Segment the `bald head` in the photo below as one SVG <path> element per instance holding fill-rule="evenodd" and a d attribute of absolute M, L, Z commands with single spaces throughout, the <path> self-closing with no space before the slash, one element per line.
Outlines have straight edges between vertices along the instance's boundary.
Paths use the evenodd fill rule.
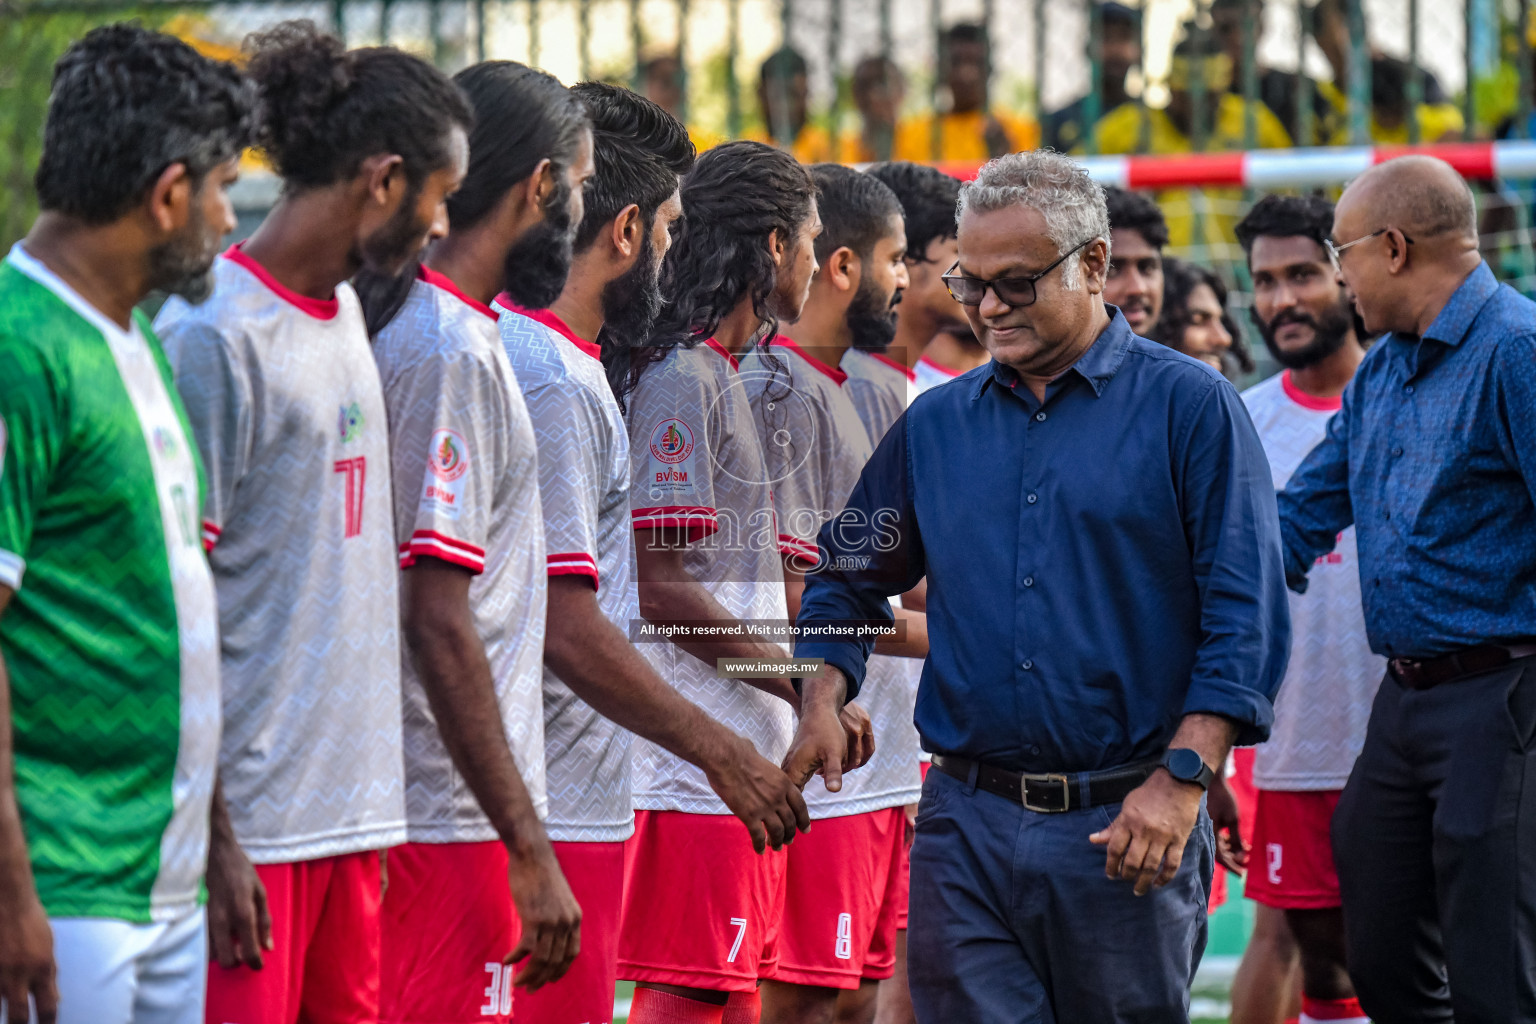
<path fill-rule="evenodd" d="M 1458 235 L 1476 243 L 1478 236 L 1475 206 L 1472 191 L 1461 176 L 1447 163 L 1435 157 L 1412 155 L 1389 160 L 1368 170 L 1348 186 L 1338 204 L 1338 213 L 1354 212 L 1372 224 L 1395 226 L 1412 238 L 1449 234 Z"/>

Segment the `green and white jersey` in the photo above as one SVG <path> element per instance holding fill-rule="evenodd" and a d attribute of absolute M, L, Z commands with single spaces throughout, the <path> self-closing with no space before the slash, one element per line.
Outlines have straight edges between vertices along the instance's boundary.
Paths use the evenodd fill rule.
<path fill-rule="evenodd" d="M 147 322 L 139 314 L 128 332 L 111 322 L 18 245 L 0 266 L 0 583 L 16 591 L 0 623 L 0 647 L 10 676 L 17 793 L 38 892 L 49 915 L 57 917 L 107 917 L 139 922 L 173 919 L 197 907 L 207 855 L 209 809 L 221 730 L 215 591 L 199 537 L 200 470 L 166 362 Z"/>

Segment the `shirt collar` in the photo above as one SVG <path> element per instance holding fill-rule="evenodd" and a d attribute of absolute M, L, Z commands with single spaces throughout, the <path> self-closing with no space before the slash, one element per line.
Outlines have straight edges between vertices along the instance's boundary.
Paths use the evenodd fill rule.
<path fill-rule="evenodd" d="M 514 301 L 508 293 L 502 292 L 495 300 L 497 305 L 511 312 L 521 315 L 552 329 L 568 340 L 589 357 L 601 359 L 601 350 L 598 344 L 583 339 L 574 332 L 565 321 L 550 309 L 535 310 L 524 307 Z"/>
<path fill-rule="evenodd" d="M 1486 262 L 1480 262 L 1457 289 L 1422 337 L 1452 346 L 1458 346 L 1469 332 L 1474 321 L 1484 306 L 1499 288 L 1497 280 Z"/>
<path fill-rule="evenodd" d="M 1134 335 L 1118 308 L 1106 303 L 1105 310 L 1111 314 L 1110 322 L 1086 352 L 1061 377 L 1074 372 L 1086 380 L 1096 397 L 1100 396 L 1121 367 Z M 972 386 L 971 397 L 974 402 L 992 381 L 1011 389 L 1016 387 L 1019 379 L 1013 370 L 993 360 L 988 366 L 989 372 L 978 375 L 976 383 Z"/>

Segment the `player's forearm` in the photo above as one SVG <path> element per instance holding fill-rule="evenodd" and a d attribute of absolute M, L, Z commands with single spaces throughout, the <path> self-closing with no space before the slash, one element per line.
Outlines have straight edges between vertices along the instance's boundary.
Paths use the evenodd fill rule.
<path fill-rule="evenodd" d="M 640 612 L 643 618 L 658 626 L 696 626 L 702 623 L 728 628 L 740 626 L 738 619 L 720 605 L 702 584 L 691 579 L 642 582 L 639 586 Z M 700 640 L 691 628 L 688 634 L 673 637 L 671 641 L 687 653 L 710 665 L 722 658 L 749 660 L 780 660 L 786 656 L 782 648 L 750 630 L 743 630 L 740 634 Z M 798 699 L 787 677 L 743 679 L 746 683 L 798 706 Z"/>
<path fill-rule="evenodd" d="M 454 766 L 462 776 L 497 833 L 510 850 L 519 851 L 545 841 L 543 829 L 508 744 L 484 647 L 473 627 L 467 604 L 454 615 L 432 601 L 417 601 L 409 608 L 405 619 L 407 641 L 438 729 Z"/>
<path fill-rule="evenodd" d="M 1221 771 L 1237 735 L 1237 725 L 1231 720 L 1219 715 L 1203 713 L 1191 713 L 1184 716 L 1170 744 L 1170 749 L 1192 749 L 1199 753 L 1208 767 L 1217 772 Z"/>
<path fill-rule="evenodd" d="M 574 693 L 603 716 L 708 772 L 726 760 L 737 737 L 662 680 L 619 629 L 602 614 L 589 590 L 584 603 L 577 594 L 562 598 L 553 586 L 546 628 L 545 663 Z"/>

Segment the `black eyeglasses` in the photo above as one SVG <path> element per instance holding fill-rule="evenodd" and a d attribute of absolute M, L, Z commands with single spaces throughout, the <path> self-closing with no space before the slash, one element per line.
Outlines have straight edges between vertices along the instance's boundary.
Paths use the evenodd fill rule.
<path fill-rule="evenodd" d="M 1068 258 L 1094 239 L 1090 237 L 1075 245 L 1042 270 L 1031 276 L 1004 277 L 988 281 L 954 273 L 957 263 L 942 278 L 952 298 L 964 306 L 979 306 L 989 287 L 999 300 L 1010 307 L 1017 308 L 1032 305 L 1037 299 L 1037 282 L 1050 273 Z"/>

